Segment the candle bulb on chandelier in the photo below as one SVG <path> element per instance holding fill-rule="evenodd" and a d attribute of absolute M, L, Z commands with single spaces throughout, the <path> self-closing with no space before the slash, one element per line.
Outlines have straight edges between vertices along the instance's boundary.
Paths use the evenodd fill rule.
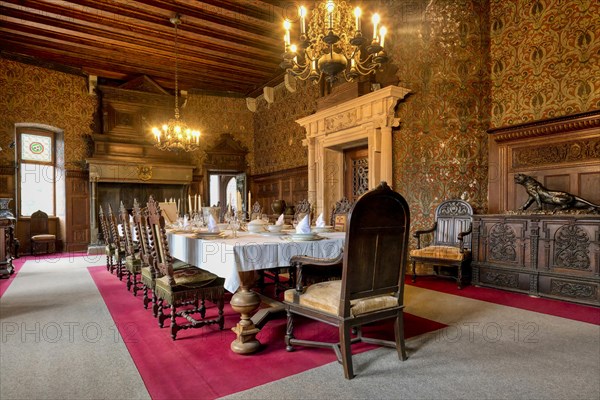
<path fill-rule="evenodd" d="M 329 0 L 326 6 L 328 14 L 328 26 L 330 30 L 333 30 L 333 12 L 335 5 L 333 1 L 331 0 Z"/>
<path fill-rule="evenodd" d="M 304 6 L 300 6 L 299 8 L 300 24 L 301 34 L 304 34 L 305 32 L 305 25 L 306 9 Z"/>
<path fill-rule="evenodd" d="M 377 38 L 377 28 L 380 21 L 380 17 L 379 14 L 375 13 L 377 14 L 373 14 L 372 20 L 374 31 L 373 35 L 373 39 L 376 40 Z"/>
<path fill-rule="evenodd" d="M 385 35 L 387 34 L 387 30 L 386 28 L 382 26 L 380 29 L 379 33 L 380 35 L 380 46 L 383 47 L 384 45 Z"/>
<path fill-rule="evenodd" d="M 361 30 L 360 23 L 361 9 L 358 7 L 357 6 L 354 10 L 355 20 L 355 28 L 357 32 L 360 32 Z"/>

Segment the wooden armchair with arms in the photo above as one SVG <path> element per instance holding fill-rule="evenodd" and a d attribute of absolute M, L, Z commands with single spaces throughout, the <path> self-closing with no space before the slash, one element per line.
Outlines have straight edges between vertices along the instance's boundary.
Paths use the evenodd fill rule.
<path fill-rule="evenodd" d="M 31 215 L 30 220 L 30 231 L 31 255 L 36 254 L 36 250 L 40 244 L 45 245 L 45 253 L 54 253 L 56 250 L 56 235 L 52 234 L 49 234 L 48 225 L 48 216 L 45 212 L 38 210 Z"/>
<path fill-rule="evenodd" d="M 412 281 L 416 282 L 416 263 L 428 264 L 433 266 L 435 276 L 447 276 L 456 279 L 459 289 L 470 280 L 471 244 L 472 219 L 473 211 L 470 204 L 462 200 L 449 200 L 443 202 L 436 208 L 434 225 L 430 229 L 416 231 L 413 236 L 417 239 L 417 249 L 411 250 L 410 255 L 412 263 Z M 433 237 L 432 245 L 422 248 L 422 236 L 432 233 Z M 452 268 L 457 270 L 456 277 L 442 274 L 444 268 Z"/>
<path fill-rule="evenodd" d="M 179 330 L 193 328 L 200 328 L 207 325 L 217 324 L 222 331 L 224 324 L 224 279 L 202 269 L 192 266 L 175 270 L 173 266 L 173 259 L 170 255 L 165 228 L 165 222 L 162 216 L 159 204 L 150 196 L 147 204 L 148 218 L 148 224 L 150 232 L 150 246 L 155 264 L 162 276 L 155 279 L 153 295 L 156 297 L 158 305 L 158 318 L 159 326 L 162 327 L 166 317 L 163 313 L 165 303 L 170 306 L 170 326 L 171 336 L 174 341 Z M 218 315 L 210 320 L 205 318 L 206 310 L 205 303 L 207 299 L 216 304 Z M 183 317 L 189 322 L 181 326 L 177 321 L 177 317 Z M 201 319 L 194 318 L 194 314 L 199 314 Z"/>
<path fill-rule="evenodd" d="M 303 288 L 301 281 L 303 264 L 328 265 L 327 260 L 303 256 L 292 256 L 291 264 L 297 268 L 298 280 L 297 288 L 286 291 L 284 302 L 288 319 L 285 339 L 287 351 L 292 351 L 294 345 L 299 345 L 332 348 L 343 366 L 345 376 L 348 380 L 354 377 L 350 344 L 361 341 L 395 348 L 400 359 L 406 359 L 404 337 L 403 310 L 404 278 L 406 266 L 410 219 L 408 204 L 401 195 L 391 190 L 383 181 L 376 189 L 366 193 L 358 199 L 348 217 L 348 227 L 342 256 L 328 261 L 333 264 L 343 260 L 342 280 L 322 282 Z M 294 331 L 293 315 L 300 315 L 339 327 L 339 343 L 318 342 L 294 338 Z M 363 337 L 362 325 L 386 319 L 395 319 L 394 330 L 394 341 Z M 357 327 L 357 336 L 352 339 L 350 331 Z"/>

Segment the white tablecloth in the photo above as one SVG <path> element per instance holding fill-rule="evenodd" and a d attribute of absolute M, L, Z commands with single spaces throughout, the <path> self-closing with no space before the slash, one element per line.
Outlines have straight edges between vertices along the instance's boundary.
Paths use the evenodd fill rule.
<path fill-rule="evenodd" d="M 241 232 L 237 238 L 231 238 L 208 240 L 194 238 L 192 233 L 169 233 L 168 237 L 170 253 L 173 257 L 209 271 L 225 279 L 225 288 L 233 294 L 239 287 L 240 283 L 238 271 L 248 271 L 278 267 L 288 267 L 291 256 L 298 255 L 307 255 L 322 258 L 330 258 L 337 257 L 342 250 L 345 237 L 345 232 L 320 233 L 325 239 L 313 241 L 291 241 L 287 237 L 275 236 L 266 236 Z"/>

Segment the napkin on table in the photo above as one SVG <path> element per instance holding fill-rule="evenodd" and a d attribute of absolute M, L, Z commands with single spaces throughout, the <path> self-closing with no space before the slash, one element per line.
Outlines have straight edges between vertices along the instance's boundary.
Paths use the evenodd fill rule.
<path fill-rule="evenodd" d="M 317 219 L 314 226 L 322 228 L 326 225 L 323 217 L 323 213 L 321 213 Z"/>
<path fill-rule="evenodd" d="M 207 223 L 208 231 L 212 233 L 216 233 L 220 232 L 219 227 L 218 227 L 213 215 L 211 214 L 209 214 Z"/>
<path fill-rule="evenodd" d="M 276 225 L 283 225 L 284 223 L 284 214 L 282 213 L 278 218 L 275 224 Z"/>
<path fill-rule="evenodd" d="M 296 233 L 301 234 L 306 234 L 311 233 L 311 229 L 309 223 L 309 216 L 307 215 L 302 218 L 302 220 L 297 224 L 296 229 Z"/>

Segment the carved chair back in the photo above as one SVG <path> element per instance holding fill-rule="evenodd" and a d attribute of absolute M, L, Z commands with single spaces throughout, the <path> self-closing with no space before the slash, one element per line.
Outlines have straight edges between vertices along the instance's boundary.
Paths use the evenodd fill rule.
<path fill-rule="evenodd" d="M 365 194 L 358 200 L 349 214 L 344 250 L 342 281 L 342 296 L 340 300 L 339 316 L 346 318 L 350 317 L 350 302 L 353 300 L 393 293 L 401 305 L 403 298 L 404 278 L 407 260 L 407 253 L 410 224 L 410 214 L 408 204 L 401 195 L 391 190 L 386 183 L 382 182 L 376 189 Z"/>
<path fill-rule="evenodd" d="M 436 208 L 435 215 L 435 230 L 432 245 L 449 246 L 459 247 L 461 244 L 459 237 L 460 232 L 468 232 L 471 230 L 473 210 L 470 204 L 462 200 L 449 200 L 443 202 Z M 461 250 L 467 249 L 471 249 L 471 235 L 466 235 L 463 237 Z"/>
<path fill-rule="evenodd" d="M 112 245 L 112 239 L 108 222 L 107 217 L 104 213 L 103 210 L 102 206 L 100 204 L 99 209 L 99 217 L 100 225 L 105 245 Z"/>
<path fill-rule="evenodd" d="M 129 214 L 122 201 L 121 200 L 119 211 L 119 220 L 120 220 L 123 232 L 123 241 L 125 248 L 126 254 L 129 256 L 135 256 L 135 250 L 132 235 Z"/>
<path fill-rule="evenodd" d="M 257 200 L 252 206 L 250 216 L 250 220 L 253 220 L 261 217 L 262 215 L 262 208 L 259 202 Z"/>
<path fill-rule="evenodd" d="M 48 234 L 48 216 L 44 211 L 38 210 L 31 215 L 30 222 L 30 236 L 34 236 L 42 234 Z"/>
<path fill-rule="evenodd" d="M 148 236 L 147 219 L 147 213 L 146 209 L 141 209 L 137 200 L 138 199 L 134 199 L 132 212 L 133 220 L 133 228 L 135 231 L 138 239 L 140 255 L 142 262 L 146 265 L 152 266 L 151 259 Z"/>
<path fill-rule="evenodd" d="M 150 196 L 147 203 L 148 221 L 149 230 L 150 230 L 149 242 L 153 258 L 160 274 L 168 276 L 168 283 L 173 286 L 175 282 L 173 275 L 173 261 L 169 251 L 167 238 L 165 228 L 165 221 L 158 203 Z"/>
<path fill-rule="evenodd" d="M 334 229 L 340 231 L 344 231 L 346 226 L 347 217 L 353 205 L 353 202 L 350 202 L 346 197 L 342 197 L 342 199 L 335 204 L 332 210 L 330 221 L 330 225 L 334 227 Z"/>
<path fill-rule="evenodd" d="M 124 249 L 124 244 L 122 241 L 121 237 L 118 232 L 117 223 L 116 219 L 113 212 L 111 204 L 109 204 L 108 207 L 107 218 L 110 231 L 113 244 L 117 250 Z"/>
<path fill-rule="evenodd" d="M 312 214 L 311 216 L 312 207 L 310 203 L 309 203 L 307 199 L 304 199 L 298 202 L 297 202 L 295 206 L 295 210 L 294 219 L 299 222 L 299 221 L 307 215 L 309 215 L 309 225 L 312 221 Z"/>

